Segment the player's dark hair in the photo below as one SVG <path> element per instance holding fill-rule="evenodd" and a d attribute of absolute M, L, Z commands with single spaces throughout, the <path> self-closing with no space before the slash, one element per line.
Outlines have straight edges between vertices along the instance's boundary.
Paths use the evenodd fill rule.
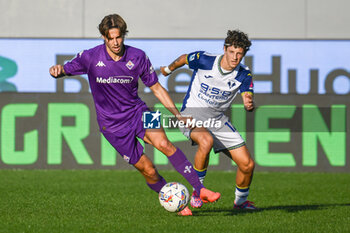
<path fill-rule="evenodd" d="M 113 28 L 117 28 L 119 29 L 122 36 L 124 36 L 128 33 L 127 26 L 126 22 L 124 20 L 120 15 L 116 14 L 112 14 L 104 17 L 98 27 L 99 30 L 102 36 L 108 37 L 109 30 Z"/>
<path fill-rule="evenodd" d="M 251 45 L 251 42 L 248 37 L 245 33 L 239 30 L 228 30 L 226 39 L 225 40 L 225 45 L 224 43 L 225 48 L 230 47 L 228 46 L 233 46 L 237 48 L 243 48 L 245 53 L 248 51 Z"/>

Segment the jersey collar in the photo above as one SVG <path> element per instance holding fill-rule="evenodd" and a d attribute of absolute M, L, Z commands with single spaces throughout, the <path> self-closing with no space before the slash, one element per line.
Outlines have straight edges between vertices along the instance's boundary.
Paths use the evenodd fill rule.
<path fill-rule="evenodd" d="M 104 43 L 103 46 L 104 44 L 104 49 L 103 49 L 105 54 L 105 58 L 110 61 L 114 61 L 112 57 L 108 54 L 106 45 Z M 127 52 L 127 48 L 128 46 L 124 44 L 124 53 L 120 60 L 114 62 L 118 62 L 124 60 Z"/>

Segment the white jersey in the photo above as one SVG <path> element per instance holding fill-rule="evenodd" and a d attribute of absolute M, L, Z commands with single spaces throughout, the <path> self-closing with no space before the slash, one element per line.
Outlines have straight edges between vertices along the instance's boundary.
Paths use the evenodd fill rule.
<path fill-rule="evenodd" d="M 188 54 L 187 59 L 189 66 L 193 71 L 192 79 L 188 90 L 183 102 L 183 105 L 181 111 L 188 112 L 184 109 L 191 108 L 197 108 L 189 112 L 197 112 L 195 118 L 219 118 L 228 109 L 238 92 L 249 92 L 253 93 L 253 85 L 251 72 L 250 72 L 248 67 L 240 63 L 233 71 L 225 73 L 221 68 L 220 63 L 223 55 L 214 55 L 206 53 L 202 51 L 199 51 Z"/>

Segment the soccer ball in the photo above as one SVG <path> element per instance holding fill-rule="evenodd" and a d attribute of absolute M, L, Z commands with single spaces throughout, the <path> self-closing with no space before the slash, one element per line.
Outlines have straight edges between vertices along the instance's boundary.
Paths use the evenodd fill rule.
<path fill-rule="evenodd" d="M 159 199 L 160 203 L 167 211 L 172 212 L 178 212 L 184 209 L 187 205 L 189 201 L 189 197 L 190 197 L 188 190 L 183 184 L 176 182 L 170 182 L 163 186 L 159 193 Z"/>

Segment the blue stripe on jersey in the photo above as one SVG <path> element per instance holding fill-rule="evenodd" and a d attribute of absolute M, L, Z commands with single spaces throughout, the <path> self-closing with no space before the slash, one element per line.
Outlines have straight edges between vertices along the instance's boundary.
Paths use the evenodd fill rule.
<path fill-rule="evenodd" d="M 190 97 L 190 93 L 192 86 L 192 84 L 197 72 L 197 70 L 195 70 L 192 75 L 191 81 L 188 88 L 185 98 L 184 98 L 182 107 L 180 111 L 181 111 L 185 110 L 188 98 Z"/>
<path fill-rule="evenodd" d="M 187 58 L 188 65 L 190 69 L 193 69 L 193 72 L 191 81 L 185 97 L 183 101 L 183 105 L 182 106 L 181 111 L 185 110 L 187 102 L 188 98 L 189 99 L 193 81 L 197 73 L 198 69 L 207 70 L 211 70 L 213 66 L 216 56 L 213 56 L 205 54 L 204 55 L 204 51 L 197 51 L 188 54 L 186 60 Z"/>
<path fill-rule="evenodd" d="M 231 122 L 225 122 L 225 125 L 229 127 L 233 132 L 236 132 L 236 129 L 229 123 Z"/>

